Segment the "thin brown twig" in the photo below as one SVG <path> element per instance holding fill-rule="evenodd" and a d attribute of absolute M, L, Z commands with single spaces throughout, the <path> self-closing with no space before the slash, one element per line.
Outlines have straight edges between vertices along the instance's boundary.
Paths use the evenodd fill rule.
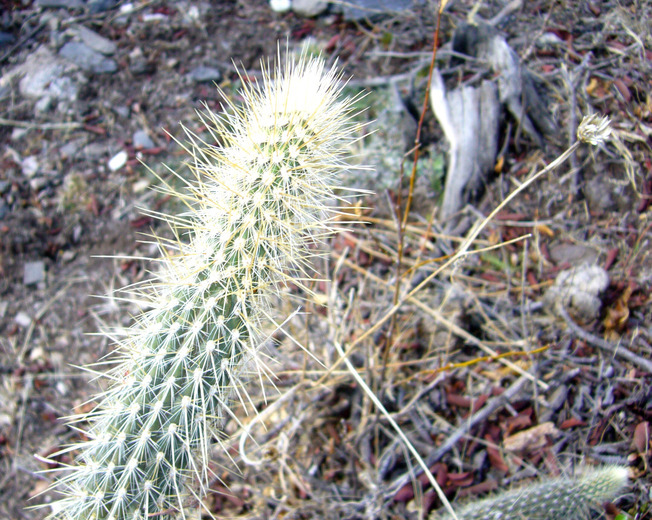
<path fill-rule="evenodd" d="M 410 178 L 410 184 L 405 209 L 401 218 L 403 169 L 403 162 L 401 163 L 395 215 L 397 220 L 397 250 L 394 297 L 393 302 L 394 308 L 399 304 L 402 278 L 401 269 L 403 259 L 405 231 L 412 202 L 419 155 L 421 133 L 428 105 L 429 93 L 437 53 L 441 16 L 446 2 L 440 2 L 438 10 L 436 26 L 434 37 L 432 55 L 430 63 L 427 84 L 420 116 L 417 127 L 413 150 L 414 156 Z M 396 323 L 393 313 L 389 325 L 387 338 L 384 346 L 382 364 L 387 365 L 390 347 Z M 384 369 L 379 382 L 379 387 L 382 388 L 385 377 Z"/>
<path fill-rule="evenodd" d="M 578 325 L 571 317 L 563 305 L 559 304 L 557 310 L 573 334 L 584 341 L 610 353 L 615 356 L 618 356 L 636 365 L 652 375 L 652 361 L 642 357 L 632 352 L 622 345 L 615 345 L 603 339 L 588 332 Z"/>
<path fill-rule="evenodd" d="M 493 413 L 515 396 L 519 395 L 528 380 L 526 377 L 520 377 L 503 393 L 487 401 L 485 405 L 468 420 L 464 421 L 444 442 L 443 444 L 424 459 L 425 464 L 429 467 L 439 460 L 461 439 L 466 436 L 473 427 L 487 419 Z M 410 474 L 405 474 L 400 477 L 391 484 L 385 494 L 386 500 L 391 500 L 399 489 L 412 480 L 414 476 Z"/>
<path fill-rule="evenodd" d="M 440 2 L 440 6 L 438 12 L 433 44 L 433 48 L 431 60 L 429 67 L 428 78 L 421 112 L 417 128 L 414 144 L 414 156 L 410 180 L 410 185 L 402 222 L 403 227 L 406 227 L 413 198 L 413 194 L 416 177 L 418 157 L 419 157 L 421 133 L 428 105 L 430 88 L 437 54 L 440 28 L 441 16 L 445 3 Z"/>
<path fill-rule="evenodd" d="M 428 79 L 421 112 L 418 124 L 413 148 L 414 156 L 410 178 L 410 186 L 404 212 L 401 219 L 402 193 L 402 186 L 404 175 L 403 161 L 401 164 L 395 208 L 393 214 L 396 218 L 397 238 L 397 250 L 394 294 L 393 299 L 393 305 L 397 306 L 400 300 L 402 275 L 401 271 L 404 248 L 404 237 L 409 213 L 412 202 L 419 154 L 421 132 L 428 104 L 430 86 L 437 53 L 441 16 L 443 8 L 446 2 L 440 2 L 434 36 L 432 55 L 429 70 Z M 389 354 L 396 326 L 396 316 L 392 314 L 388 328 L 388 333 L 382 351 L 382 370 L 378 384 L 378 389 L 382 390 L 386 376 L 386 368 L 389 358 Z M 376 420 L 380 417 L 376 414 Z"/>

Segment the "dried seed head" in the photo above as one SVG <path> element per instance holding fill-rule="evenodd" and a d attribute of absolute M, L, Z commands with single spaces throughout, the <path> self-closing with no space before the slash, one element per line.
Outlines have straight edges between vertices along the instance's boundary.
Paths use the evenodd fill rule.
<path fill-rule="evenodd" d="M 608 117 L 601 117 L 595 113 L 584 117 L 577 130 L 577 137 L 580 142 L 587 143 L 595 146 L 603 144 L 609 137 L 611 133 L 610 121 Z"/>

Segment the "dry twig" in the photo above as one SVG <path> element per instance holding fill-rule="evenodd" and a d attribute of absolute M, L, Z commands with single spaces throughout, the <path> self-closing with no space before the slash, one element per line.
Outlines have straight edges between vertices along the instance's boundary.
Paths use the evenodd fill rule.
<path fill-rule="evenodd" d="M 652 374 L 652 361 L 642 357 L 632 352 L 622 345 L 614 345 L 605 340 L 590 333 L 579 326 L 570 316 L 566 310 L 562 305 L 558 305 L 557 310 L 573 334 L 584 341 L 610 353 L 615 356 L 618 356 L 638 366 L 650 374 Z"/>

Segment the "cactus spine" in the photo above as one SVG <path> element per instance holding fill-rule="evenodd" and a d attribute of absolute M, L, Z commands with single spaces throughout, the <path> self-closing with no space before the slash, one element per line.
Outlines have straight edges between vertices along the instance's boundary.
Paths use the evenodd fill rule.
<path fill-rule="evenodd" d="M 118 342 L 121 361 L 110 374 L 111 386 L 101 397 L 101 404 L 90 413 L 73 419 L 90 423 L 87 440 L 63 451 L 81 451 L 76 464 L 56 485 L 66 495 L 54 505 L 52 518 L 74 520 L 168 519 L 187 515 L 188 501 L 194 499 L 194 508 L 207 490 L 209 449 L 230 411 L 229 404 L 253 368 L 259 375 L 264 369 L 256 351 L 271 295 L 291 276 L 282 272 L 290 266 L 297 284 L 308 263 L 310 243 L 331 231 L 330 209 L 325 204 L 333 198 L 334 175 L 346 168 L 346 149 L 353 137 L 351 100 L 339 100 L 338 74 L 319 59 L 301 58 L 275 67 L 274 78 L 266 68 L 262 85 L 245 87 L 243 108 L 231 107 L 227 114 L 217 115 L 209 110 L 199 117 L 211 134 L 211 144 L 186 129 L 190 171 L 194 174 L 183 194 L 167 186 L 166 190 L 186 202 L 191 210 L 182 216 L 156 215 L 169 223 L 177 239 L 167 242 L 159 275 L 146 287 L 135 292 L 151 306 Z"/>
<path fill-rule="evenodd" d="M 460 520 L 579 520 L 586 517 L 591 508 L 605 501 L 612 499 L 626 486 L 628 479 L 628 469 L 617 466 L 610 466 L 588 471 L 576 478 L 565 478 L 553 479 L 520 488 L 479 501 L 470 503 L 455 511 Z M 439 517 L 433 514 L 430 519 L 452 520 L 450 516 L 446 515 Z"/>

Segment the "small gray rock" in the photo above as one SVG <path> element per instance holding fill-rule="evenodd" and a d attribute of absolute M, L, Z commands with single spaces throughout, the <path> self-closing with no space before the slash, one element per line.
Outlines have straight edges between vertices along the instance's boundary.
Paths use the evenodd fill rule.
<path fill-rule="evenodd" d="M 593 178 L 587 182 L 584 188 L 584 194 L 588 202 L 590 209 L 597 211 L 610 211 L 617 207 L 611 192 L 612 188 L 604 178 L 599 175 Z"/>
<path fill-rule="evenodd" d="M 146 132 L 142 130 L 137 130 L 133 135 L 133 144 L 134 148 L 139 149 L 147 149 L 154 148 L 155 144 Z"/>
<path fill-rule="evenodd" d="M 4 199 L 0 199 L 0 220 L 3 220 L 9 214 L 10 210 Z"/>
<path fill-rule="evenodd" d="M 59 8 L 68 8 L 66 9 L 80 8 L 84 7 L 84 2 L 81 0 L 35 0 L 34 6 L 38 7 Z"/>
<path fill-rule="evenodd" d="M 629 184 L 625 184 L 618 182 L 614 182 L 614 178 L 618 178 L 626 174 L 623 172 L 612 172 L 603 167 L 598 167 L 597 175 L 588 181 L 584 187 L 583 191 L 591 210 L 597 212 L 606 212 L 615 210 L 628 211 L 636 204 L 637 197 Z"/>
<path fill-rule="evenodd" d="M 138 75 L 145 74 L 151 72 L 152 68 L 145 58 L 141 57 L 130 61 L 129 69 L 133 75 Z"/>
<path fill-rule="evenodd" d="M 0 48 L 7 46 L 11 44 L 15 41 L 15 37 L 11 34 L 3 31 L 0 31 Z"/>
<path fill-rule="evenodd" d="M 219 82 L 221 79 L 221 72 L 217 69 L 212 67 L 202 66 L 198 66 L 190 71 L 188 75 L 192 80 L 199 83 L 206 82 Z"/>
<path fill-rule="evenodd" d="M 24 128 L 19 128 L 17 127 L 12 130 L 11 137 L 10 137 L 12 141 L 16 142 L 22 139 L 24 139 L 25 135 L 29 132 L 29 130 Z"/>
<path fill-rule="evenodd" d="M 129 54 L 129 70 L 135 75 L 147 73 L 153 70 L 153 67 L 149 63 L 142 50 L 140 47 L 135 47 Z"/>
<path fill-rule="evenodd" d="M 117 49 L 117 47 L 115 43 L 82 25 L 76 25 L 73 30 L 79 37 L 85 45 L 98 52 L 105 55 L 111 55 L 115 53 Z"/>
<path fill-rule="evenodd" d="M 308 18 L 317 16 L 324 12 L 328 7 L 328 2 L 323 0 L 292 0 L 292 11 L 299 16 Z"/>
<path fill-rule="evenodd" d="M 40 177 L 35 177 L 29 180 L 30 187 L 34 192 L 38 192 L 42 190 L 43 188 L 47 186 L 48 182 L 49 182 L 47 178 L 39 176 Z"/>
<path fill-rule="evenodd" d="M 117 65 L 115 61 L 104 56 L 81 42 L 68 42 L 60 49 L 59 54 L 66 59 L 77 65 L 82 69 L 86 71 L 99 74 L 106 73 L 114 73 L 117 69 Z"/>
<path fill-rule="evenodd" d="M 30 156 L 26 157 L 20 162 L 21 168 L 21 172 L 27 177 L 31 178 L 36 175 L 40 168 L 39 164 L 38 159 L 34 154 Z"/>
<path fill-rule="evenodd" d="M 593 265 L 597 263 L 599 252 L 593 248 L 579 244 L 560 243 L 553 245 L 550 249 L 550 255 L 553 261 L 557 264 L 567 263 L 574 267 L 583 264 Z"/>
<path fill-rule="evenodd" d="M 22 311 L 19 311 L 14 318 L 15 323 L 24 328 L 28 327 L 32 322 L 32 320 L 30 316 L 26 313 Z"/>
<path fill-rule="evenodd" d="M 78 85 L 70 78 L 66 76 L 60 76 L 62 77 L 57 77 L 52 80 L 49 86 L 49 95 L 58 100 L 76 101 L 79 89 Z"/>
<path fill-rule="evenodd" d="M 83 143 L 81 140 L 77 139 L 78 140 L 69 141 L 61 146 L 59 149 L 60 158 L 64 159 L 68 159 L 74 157 L 78 152 L 80 148 Z"/>
<path fill-rule="evenodd" d="M 364 164 L 371 164 L 375 167 L 367 171 L 356 171 L 345 180 L 352 186 L 363 189 L 382 191 L 391 187 L 398 181 L 398 176 L 406 151 L 413 147 L 417 123 L 407 111 L 399 95 L 398 90 L 390 87 L 375 89 L 370 93 L 367 102 L 374 110 L 374 121 L 369 124 L 369 133 L 365 136 L 364 145 L 361 151 L 360 162 Z"/>
<path fill-rule="evenodd" d="M 96 160 L 104 157 L 108 153 L 107 144 L 100 142 L 93 142 L 88 144 L 83 148 L 82 152 L 82 156 L 88 159 L 92 159 Z"/>
<path fill-rule="evenodd" d="M 422 4 L 424 0 L 349 0 L 342 5 L 344 17 L 347 21 L 353 21 L 362 20 L 366 18 L 372 19 L 381 16 L 389 14 L 393 14 L 413 8 L 416 4 Z"/>
<path fill-rule="evenodd" d="M 36 261 L 32 262 L 27 262 L 24 267 L 24 272 L 23 281 L 24 285 L 34 285 L 39 283 L 45 280 L 45 266 L 44 262 L 40 261 Z"/>
<path fill-rule="evenodd" d="M 269 4 L 271 9 L 276 12 L 280 13 L 284 13 L 290 10 L 292 6 L 291 0 L 269 0 Z"/>
<path fill-rule="evenodd" d="M 34 108 L 35 113 L 40 114 L 44 114 L 50 111 L 53 104 L 53 100 L 52 96 L 48 95 L 41 98 L 35 103 Z"/>
<path fill-rule="evenodd" d="M 117 6 L 119 0 L 89 0 L 88 3 L 89 14 L 95 14 L 112 9 Z"/>
<path fill-rule="evenodd" d="M 23 64 L 15 68 L 13 72 L 9 74 L 9 77 L 16 76 L 20 77 L 19 88 L 21 94 L 27 97 L 38 98 L 50 94 L 49 88 L 52 82 L 63 74 L 64 67 L 60 60 L 45 46 L 42 46 L 28 56 Z"/>
<path fill-rule="evenodd" d="M 129 117 L 130 111 L 128 107 L 123 105 L 119 105 L 112 107 L 113 111 L 118 115 L 123 118 L 125 118 Z"/>

